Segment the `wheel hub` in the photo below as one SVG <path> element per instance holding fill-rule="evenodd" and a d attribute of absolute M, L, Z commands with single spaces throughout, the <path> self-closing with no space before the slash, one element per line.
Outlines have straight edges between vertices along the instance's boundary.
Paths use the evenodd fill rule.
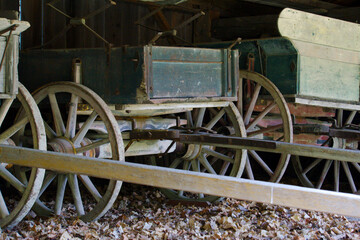
<path fill-rule="evenodd" d="M 55 152 L 73 154 L 77 154 L 76 149 L 76 148 L 71 140 L 64 137 L 57 137 L 59 138 L 55 138 L 49 142 L 48 143 L 48 149 Z M 95 157 L 99 155 L 99 150 L 100 149 L 97 148 L 93 149 L 83 152 L 83 155 L 89 157 Z M 80 144 L 81 147 L 88 145 L 92 143 L 92 141 L 87 138 L 84 138 Z"/>
<path fill-rule="evenodd" d="M 59 138 L 55 138 L 49 142 L 48 143 L 48 148 L 52 151 L 62 153 L 76 154 L 75 146 L 73 144 L 70 140 L 64 137 L 57 137 Z"/>
<path fill-rule="evenodd" d="M 187 150 L 183 157 L 181 158 L 187 161 L 191 161 L 196 159 L 200 153 L 202 149 L 202 145 L 189 144 L 187 148 Z"/>

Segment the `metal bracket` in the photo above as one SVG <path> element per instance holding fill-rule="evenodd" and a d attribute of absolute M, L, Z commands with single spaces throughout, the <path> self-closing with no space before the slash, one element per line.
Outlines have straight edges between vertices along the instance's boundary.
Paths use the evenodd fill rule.
<path fill-rule="evenodd" d="M 241 43 L 242 38 L 237 38 L 227 49 L 227 81 L 228 89 L 227 87 L 228 92 L 230 92 L 232 91 L 231 80 L 231 75 L 232 77 L 231 70 L 232 69 L 231 62 L 232 64 L 231 57 L 231 51 L 234 46 Z"/>

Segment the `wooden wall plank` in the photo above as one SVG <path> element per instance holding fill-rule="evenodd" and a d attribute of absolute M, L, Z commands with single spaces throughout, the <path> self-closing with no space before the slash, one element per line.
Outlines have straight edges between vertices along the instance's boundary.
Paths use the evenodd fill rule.
<path fill-rule="evenodd" d="M 31 28 L 23 33 L 22 36 L 22 48 L 25 49 L 29 47 L 31 47 L 36 46 L 41 44 L 41 0 L 25 0 L 27 1 L 22 1 L 22 20 L 27 21 L 31 24 Z"/>

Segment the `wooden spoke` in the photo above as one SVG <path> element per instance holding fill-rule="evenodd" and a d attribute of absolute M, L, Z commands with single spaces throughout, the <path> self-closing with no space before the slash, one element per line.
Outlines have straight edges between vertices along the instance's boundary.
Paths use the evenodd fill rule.
<path fill-rule="evenodd" d="M 53 123 L 53 129 L 47 126 L 47 137 L 53 143 L 61 146 L 52 150 L 64 152 L 74 152 L 74 154 L 84 155 L 87 151 L 92 150 L 90 153 L 99 153 L 100 157 L 105 156 L 111 161 L 124 161 L 124 150 L 122 142 L 122 138 L 117 121 L 106 103 L 94 92 L 83 85 L 72 82 L 52 82 L 41 88 L 33 95 L 36 102 L 40 107 L 44 108 L 44 112 L 48 111 L 47 99 L 49 99 L 51 111 L 53 119 L 44 118 L 51 127 Z M 97 189 L 97 182 L 92 180 L 86 176 L 80 176 L 84 185 L 92 197 L 88 199 L 92 205 L 92 209 L 84 209 L 79 189 L 78 176 L 71 175 L 67 175 L 57 172 L 57 193 L 55 201 L 55 206 L 49 205 L 40 199 L 37 208 L 36 213 L 50 211 L 56 214 L 60 214 L 64 199 L 64 193 L 67 186 L 71 189 L 73 202 L 76 206 L 78 217 L 85 221 L 93 221 L 103 216 L 112 205 L 116 199 L 122 185 L 122 181 L 109 180 L 104 183 L 105 192 L 101 195 Z M 96 131 L 91 131 L 96 119 L 104 123 L 106 132 L 97 133 Z M 80 101 L 86 103 L 91 111 L 89 116 L 84 115 L 84 111 L 79 114 L 78 105 Z M 109 149 L 112 153 L 102 153 Z"/>
<path fill-rule="evenodd" d="M 57 136 L 63 136 L 65 132 L 65 126 L 62 117 L 57 100 L 55 94 L 51 93 L 48 95 L 49 99 L 51 108 L 52 109 L 53 119 L 55 125 L 55 129 Z"/>
<path fill-rule="evenodd" d="M 176 158 L 170 165 L 169 167 L 172 168 L 177 168 L 177 166 L 184 160 L 180 158 Z"/>
<path fill-rule="evenodd" d="M 69 139 L 73 138 L 75 136 L 75 132 L 77 115 L 78 102 L 79 98 L 75 95 L 73 94 L 72 93 L 71 98 L 69 105 L 69 110 L 66 128 L 65 133 L 65 137 Z"/>
<path fill-rule="evenodd" d="M 16 166 L 15 169 L 14 175 L 24 184 L 24 186 L 28 185 L 27 173 L 30 169 L 23 167 Z"/>
<path fill-rule="evenodd" d="M 334 161 L 334 191 L 338 192 L 339 190 L 340 173 L 340 162 L 338 161 Z"/>
<path fill-rule="evenodd" d="M 55 131 L 50 127 L 48 123 L 44 121 L 44 124 L 47 138 L 50 140 L 54 139 L 57 135 Z"/>
<path fill-rule="evenodd" d="M 331 160 L 326 160 L 325 165 L 323 168 L 322 172 L 319 178 L 317 183 L 316 188 L 320 189 L 324 182 L 326 176 L 330 168 L 333 161 Z"/>
<path fill-rule="evenodd" d="M 0 110 L 0 125 L 4 131 L 0 132 L 0 142 L 6 141 L 11 137 L 13 141 L 17 146 L 28 147 L 41 150 L 46 150 L 46 143 L 45 130 L 39 109 L 31 95 L 21 83 L 18 83 L 18 92 L 16 96 L 16 105 L 14 99 L 2 99 Z M 45 171 L 44 169 L 28 168 L 17 166 L 13 166 L 11 172 L 5 168 L 3 164 L 0 164 L 0 175 L 7 183 L 2 186 L 4 187 L 0 193 L 0 226 L 2 229 L 15 226 L 27 215 L 36 201 L 39 194 Z M 18 192 L 19 198 L 15 206 L 10 208 L 7 204 L 7 198 L 4 199 L 2 194 L 8 194 L 6 186 L 15 188 Z M 8 117 L 10 112 L 9 109 L 19 109 L 18 113 L 14 116 Z M 7 125 L 12 121 L 15 123 L 7 129 L 3 126 L 6 120 Z"/>
<path fill-rule="evenodd" d="M 87 146 L 77 148 L 75 149 L 78 154 L 94 149 L 101 146 L 109 143 L 110 141 L 110 139 L 102 139 L 104 140 L 100 140 L 91 144 L 85 145 Z"/>
<path fill-rule="evenodd" d="M 187 111 L 186 113 L 187 125 L 188 128 L 193 128 L 194 126 L 193 120 L 192 117 L 191 111 Z"/>
<path fill-rule="evenodd" d="M 200 154 L 199 156 L 199 160 L 201 164 L 205 167 L 208 172 L 213 174 L 217 174 L 216 172 L 206 158 L 203 154 Z"/>
<path fill-rule="evenodd" d="M 322 161 L 324 160 L 322 159 L 317 159 L 314 161 L 302 171 L 302 174 L 306 174 L 312 169 L 316 166 Z"/>
<path fill-rule="evenodd" d="M 192 160 L 191 162 L 191 166 L 192 170 L 196 172 L 200 172 L 200 168 L 199 163 L 197 160 Z"/>
<path fill-rule="evenodd" d="M 22 119 L 16 123 L 0 134 L 0 143 L 4 142 L 5 141 L 11 137 L 15 134 L 20 130 L 25 127 L 26 124 L 29 123 L 29 119 L 28 118 L 24 118 Z"/>
<path fill-rule="evenodd" d="M 256 103 L 261 89 L 261 85 L 258 83 L 257 83 L 253 93 L 252 98 L 249 105 L 248 110 L 247 108 L 246 113 L 244 118 L 244 122 L 245 126 L 249 124 L 251 117 L 253 113 L 254 108 Z"/>
<path fill-rule="evenodd" d="M 225 109 L 221 109 L 221 111 L 220 111 L 213 117 L 212 118 L 209 123 L 208 122 L 205 126 L 206 129 L 212 129 L 219 120 L 223 117 L 225 113 Z"/>
<path fill-rule="evenodd" d="M 209 148 L 202 147 L 202 152 L 215 157 L 219 159 L 221 159 L 230 163 L 234 163 L 234 159 L 228 156 L 221 153 L 215 151 Z"/>
<path fill-rule="evenodd" d="M 352 191 L 354 193 L 358 192 L 357 191 L 357 189 L 354 181 L 352 176 L 347 162 L 341 162 L 341 163 L 343 167 L 349 183 Z"/>
<path fill-rule="evenodd" d="M 360 174 L 360 167 L 359 163 L 354 163 L 353 161 L 352 164 L 356 169 Z"/>
<path fill-rule="evenodd" d="M 99 193 L 97 189 L 89 177 L 84 175 L 79 175 L 81 176 L 78 176 L 87 189 L 97 202 L 99 202 L 100 201 L 102 197 L 100 193 Z"/>
<path fill-rule="evenodd" d="M 188 161 L 184 161 L 183 166 L 183 170 L 189 170 L 191 166 L 189 165 L 192 164 Z"/>
<path fill-rule="evenodd" d="M 208 108 L 209 112 L 214 116 L 211 116 L 211 119 L 219 113 L 220 111 L 215 110 L 217 109 L 212 108 Z M 222 126 L 227 126 L 228 124 L 228 122 L 224 119 L 226 118 L 220 118 L 218 121 L 218 123 Z M 223 108 L 224 110 L 226 109 L 224 108 Z"/>
<path fill-rule="evenodd" d="M 260 74 L 255 72 L 244 70 L 240 70 L 240 75 L 242 86 L 238 87 L 242 89 L 238 104 L 238 108 L 244 110 L 244 122 L 247 132 L 247 137 L 254 138 L 267 138 L 269 137 L 290 143 L 293 141 L 292 123 L 289 108 L 282 94 L 272 81 Z M 287 167 L 290 157 L 288 154 L 265 154 L 260 157 L 258 153 L 248 151 L 248 161 L 245 162 L 245 169 L 247 174 L 250 179 L 257 179 L 266 180 L 273 182 L 279 182 Z M 275 117 L 279 124 L 274 125 L 271 120 Z M 255 170 L 250 168 L 257 166 L 259 162 L 261 168 Z M 245 84 L 252 87 L 247 88 Z M 274 166 L 272 170 L 269 166 Z"/>
<path fill-rule="evenodd" d="M 6 217 L 10 214 L 5 201 L 3 197 L 1 190 L 0 192 L 0 216 L 2 219 Z"/>
<path fill-rule="evenodd" d="M 68 174 L 68 180 L 69 184 L 72 194 L 74 202 L 78 216 L 82 216 L 86 213 L 85 212 L 83 205 L 79 187 L 77 175 L 75 174 Z"/>
<path fill-rule="evenodd" d="M 354 119 L 357 112 L 358 111 L 352 111 L 349 115 L 344 124 L 344 126 L 346 126 L 350 124 L 351 124 Z"/>
<path fill-rule="evenodd" d="M 174 153 L 174 160 L 170 162 L 169 167 L 190 171 L 199 172 L 204 172 L 214 174 L 220 174 L 228 176 L 241 176 L 244 170 L 245 160 L 246 157 L 245 150 L 230 150 L 226 148 L 217 148 L 195 143 L 193 144 L 184 144 L 184 151 Z M 216 130 L 225 128 L 231 130 L 232 136 L 246 137 L 246 131 L 241 116 L 232 102 L 228 102 L 225 107 L 218 108 L 216 105 L 212 106 L 210 102 L 208 108 L 195 108 L 192 112 L 188 112 L 187 114 L 188 125 L 181 127 L 190 133 L 198 133 L 199 130 Z M 172 189 L 160 189 L 163 194 L 171 199 L 207 202 L 213 202 L 219 199 L 219 197 L 209 195 L 188 193 Z M 178 116 L 184 116 L 183 114 Z"/>
<path fill-rule="evenodd" d="M 224 162 L 219 173 L 219 175 L 225 175 L 228 169 L 229 169 L 230 163 L 231 162 Z"/>
<path fill-rule="evenodd" d="M 63 203 L 64 197 L 67 181 L 67 176 L 64 174 L 60 174 L 58 177 L 57 190 L 55 204 L 54 211 L 56 215 L 60 215 L 62 210 Z"/>
<path fill-rule="evenodd" d="M 21 193 L 25 191 L 26 187 L 24 184 L 11 173 L 2 165 L 0 165 L 0 176 L 7 181 L 7 182 Z"/>
<path fill-rule="evenodd" d="M 356 193 L 358 192 L 356 184 L 357 182 L 354 176 L 360 173 L 360 165 L 357 163 L 352 163 L 340 161 L 319 159 L 309 159 L 305 158 L 301 162 L 298 156 L 296 161 L 293 161 L 295 169 L 295 171 L 303 185 L 310 187 L 314 187 L 313 182 L 317 181 L 316 188 L 331 189 L 338 192 L 342 191 Z M 340 148 L 345 149 L 358 150 L 358 141 L 354 139 L 346 139 L 338 137 L 330 137 L 329 135 L 325 142 L 320 145 L 323 147 Z M 353 122 L 356 118 L 357 111 L 349 111 L 345 113 L 343 109 L 337 109 L 335 127 L 345 129 L 350 125 L 354 124 Z M 342 178 L 343 180 L 346 175 L 347 182 L 344 181 L 344 184 L 341 184 Z M 342 175 L 341 165 L 345 174 L 343 177 Z M 317 180 L 318 174 L 320 171 L 320 176 Z M 351 169 L 350 166 L 352 166 L 356 169 Z M 328 176 L 331 172 L 332 176 Z"/>
<path fill-rule="evenodd" d="M 249 179 L 253 180 L 255 179 L 254 176 L 251 165 L 249 158 L 248 157 L 246 163 L 245 168 L 246 172 Z"/>
<path fill-rule="evenodd" d="M 8 99 L 2 100 L 2 101 L 0 109 L 0 127 L 1 127 L 4 120 L 7 115 L 8 111 L 14 100 L 14 98 L 10 98 L 12 99 Z"/>
<path fill-rule="evenodd" d="M 98 115 L 94 110 L 87 119 L 85 123 L 84 123 L 80 129 L 76 134 L 74 138 L 72 139 L 73 143 L 75 146 L 79 146 L 85 136 Z"/>
<path fill-rule="evenodd" d="M 273 176 L 274 173 L 273 172 L 270 168 L 265 162 L 256 152 L 256 151 L 253 150 L 249 150 L 248 152 L 265 171 L 269 176 Z"/>
<path fill-rule="evenodd" d="M 262 129 L 256 131 L 248 132 L 247 136 L 249 137 L 253 137 L 258 135 L 270 132 L 274 132 L 275 131 L 283 128 L 283 124 L 280 124 L 276 125 Z"/>
<path fill-rule="evenodd" d="M 201 127 L 203 123 L 205 113 L 206 109 L 207 108 L 200 108 L 197 115 L 195 125 L 196 128 Z"/>
<path fill-rule="evenodd" d="M 246 126 L 246 129 L 251 129 L 257 125 L 260 121 L 264 119 L 264 118 L 271 110 L 275 108 L 277 104 L 274 101 L 273 103 L 266 107 L 266 109 L 261 112 L 250 124 Z"/>
<path fill-rule="evenodd" d="M 338 109 L 337 112 L 337 127 L 340 128 L 343 126 L 343 109 Z"/>

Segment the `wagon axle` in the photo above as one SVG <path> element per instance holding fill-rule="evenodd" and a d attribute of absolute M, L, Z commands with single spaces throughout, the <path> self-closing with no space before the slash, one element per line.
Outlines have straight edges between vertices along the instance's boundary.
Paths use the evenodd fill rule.
<path fill-rule="evenodd" d="M 190 144 L 202 144 L 235 149 L 242 149 L 255 150 L 276 153 L 283 153 L 308 157 L 330 159 L 351 162 L 360 163 L 360 151 L 347 149 L 338 149 L 325 147 L 300 144 L 287 143 L 278 141 L 267 140 L 246 138 L 204 133 L 198 134 L 192 134 L 184 133 L 180 130 L 137 130 L 130 133 L 130 137 L 134 139 L 152 140 L 157 139 L 165 139 Z M 342 133 L 339 129 L 338 134 Z M 360 132 L 356 134 L 359 136 Z"/>

